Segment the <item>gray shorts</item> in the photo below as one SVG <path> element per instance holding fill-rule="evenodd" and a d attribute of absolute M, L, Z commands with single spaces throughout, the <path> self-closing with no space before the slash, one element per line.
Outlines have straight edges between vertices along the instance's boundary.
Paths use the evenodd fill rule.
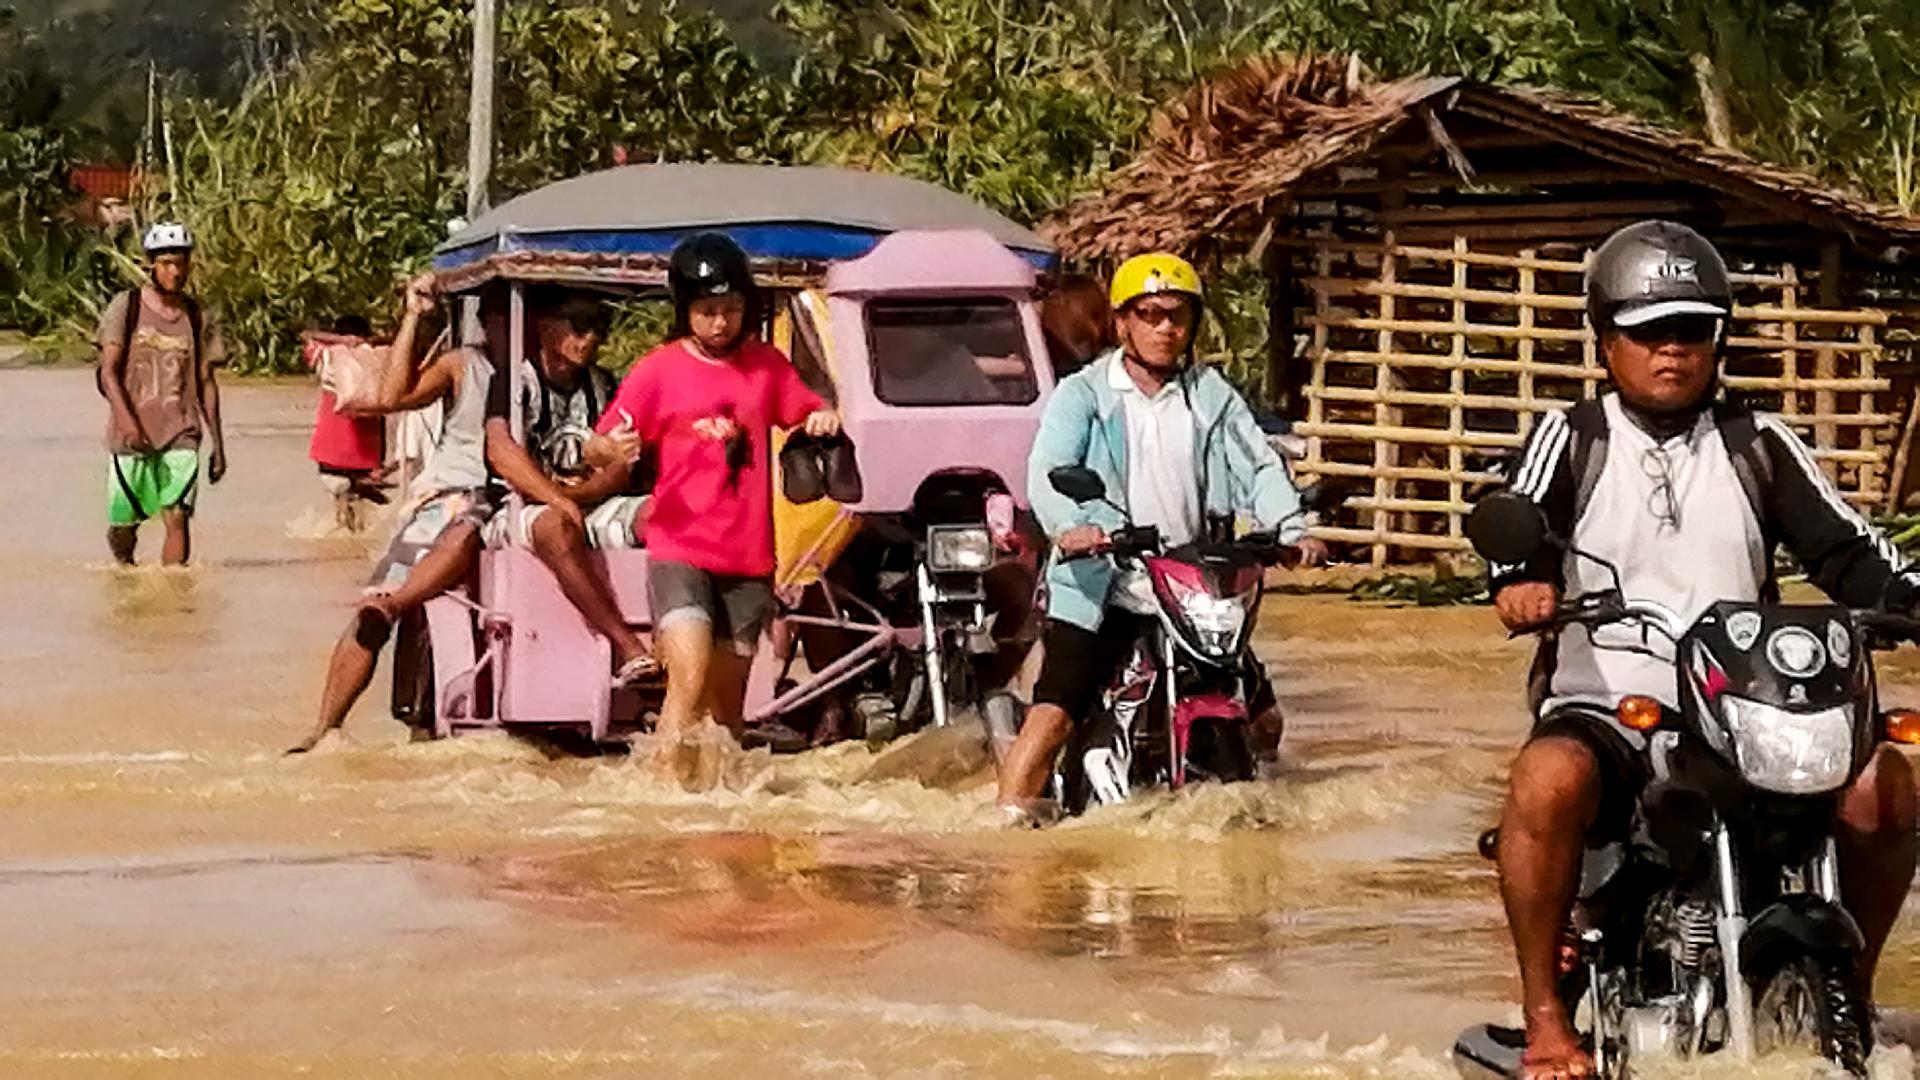
<path fill-rule="evenodd" d="M 583 514 L 585 538 L 589 547 L 598 550 L 619 550 L 639 547 L 636 529 L 649 497 L 642 495 L 615 495 L 587 509 Z M 485 536 L 488 545 L 530 548 L 533 525 L 549 508 L 541 503 L 524 503 L 515 511 L 503 509 L 494 515 Z"/>
<path fill-rule="evenodd" d="M 684 622 L 698 621 L 710 624 L 715 639 L 731 641 L 738 655 L 752 656 L 773 613 L 773 595 L 770 579 L 714 574 L 685 563 L 657 559 L 649 564 L 648 594 L 653 624 L 656 631 Z"/>
<path fill-rule="evenodd" d="M 455 490 L 434 495 L 417 506 L 396 531 L 384 553 L 376 562 L 367 583 L 369 591 L 387 592 L 399 588 L 414 567 L 440 540 L 453 527 L 464 524 L 484 530 L 492 510 L 482 490 Z"/>

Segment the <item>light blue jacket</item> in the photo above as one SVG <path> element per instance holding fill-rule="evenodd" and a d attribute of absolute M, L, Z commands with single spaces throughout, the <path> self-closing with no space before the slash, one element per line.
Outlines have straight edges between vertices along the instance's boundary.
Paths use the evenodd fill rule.
<path fill-rule="evenodd" d="M 1111 367 L 1122 362 L 1118 349 L 1104 354 L 1059 384 L 1048 403 L 1029 460 L 1028 495 L 1037 520 L 1050 540 L 1073 527 L 1092 524 L 1110 532 L 1126 523 L 1120 512 L 1103 502 L 1079 504 L 1054 490 L 1047 476 L 1056 466 L 1079 465 L 1092 469 L 1104 482 L 1109 499 L 1123 509 L 1127 506 L 1128 446 L 1122 394 L 1111 385 Z M 1281 541 L 1289 544 L 1305 536 L 1306 522 L 1298 495 L 1284 463 L 1259 428 L 1246 402 L 1224 377 L 1210 366 L 1195 365 L 1180 375 L 1195 424 L 1195 482 L 1205 494 L 1205 514 L 1249 517 L 1257 530 L 1276 530 Z M 1055 549 L 1047 571 L 1049 616 L 1093 631 L 1100 626 L 1115 573 L 1113 561 L 1106 557 L 1063 561 Z"/>

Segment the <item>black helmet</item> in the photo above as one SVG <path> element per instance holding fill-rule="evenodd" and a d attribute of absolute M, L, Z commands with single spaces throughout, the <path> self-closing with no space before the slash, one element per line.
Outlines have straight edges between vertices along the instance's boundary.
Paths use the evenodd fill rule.
<path fill-rule="evenodd" d="M 748 327 L 754 322 L 757 294 L 747 253 L 730 237 L 720 232 L 701 232 L 686 237 L 675 246 L 669 258 L 668 285 L 674 307 L 674 335 L 685 335 L 688 331 L 687 312 L 696 299 L 739 293 L 748 300 Z"/>
<path fill-rule="evenodd" d="M 1705 315 L 1728 319 L 1733 307 L 1730 276 L 1724 259 L 1711 243 L 1689 227 L 1668 221 L 1647 221 L 1628 226 L 1613 233 L 1591 256 L 1586 273 L 1585 286 L 1588 315 L 1597 334 L 1677 315 Z"/>

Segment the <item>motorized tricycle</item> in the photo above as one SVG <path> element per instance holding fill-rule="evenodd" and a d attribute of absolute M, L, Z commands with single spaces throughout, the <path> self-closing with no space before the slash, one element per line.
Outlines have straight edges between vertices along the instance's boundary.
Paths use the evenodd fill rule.
<path fill-rule="evenodd" d="M 966 198 L 919 181 L 852 170 L 732 165 L 641 165 L 575 177 L 507 202 L 452 238 L 435 256 L 443 291 L 494 308 L 505 330 L 493 347 L 498 375 L 520 392 L 525 286 L 555 282 L 643 299 L 663 298 L 666 257 L 678 239 L 694 231 L 723 230 L 748 250 L 771 317 L 763 331 L 788 350 L 804 379 L 838 408 L 857 463 L 859 490 L 801 505 L 785 498 L 776 480 L 775 519 L 780 613 L 753 664 L 747 703 L 748 729 L 817 720 L 828 703 L 847 712 L 873 738 L 980 706 L 1005 682 L 1032 594 L 1032 544 L 1023 540 L 1025 461 L 1051 381 L 1035 301 L 1036 269 L 1052 264 L 1052 251 L 1040 238 Z M 432 600 L 415 623 L 402 626 L 394 686 L 394 715 L 441 737 L 471 728 L 572 729 L 599 741 L 641 728 L 658 683 L 616 691 L 609 678 L 610 648 L 567 601 L 548 569 L 530 551 L 501 546 L 483 551 L 473 586 Z M 630 626 L 648 628 L 647 551 L 597 551 L 593 558 Z"/>
<path fill-rule="evenodd" d="M 1614 588 L 1568 599 L 1553 616 L 1516 634 L 1552 632 L 1569 627 L 1631 628 L 1633 647 L 1674 663 L 1678 708 L 1649 697 L 1626 696 L 1612 712 L 1621 726 L 1643 736 L 1647 781 L 1626 839 L 1593 842 L 1585 856 L 1558 989 L 1604 1077 L 1623 1077 L 1658 1056 L 1689 1058 L 1725 1049 L 1740 1057 L 1785 1048 L 1808 1048 L 1852 1075 L 1863 1075 L 1873 1038 L 1870 1004 L 1860 971 L 1864 939 L 1842 901 L 1833 825 L 1839 799 L 1883 741 L 1920 742 L 1920 714 L 1879 712 L 1871 647 L 1916 638 L 1920 623 L 1906 616 L 1820 605 L 1720 601 L 1687 626 L 1664 608 L 1622 595 L 1616 571 Z M 1480 501 L 1467 526 L 1476 549 L 1491 562 L 1520 563 L 1549 543 L 1610 570 L 1605 562 L 1549 536 L 1538 507 L 1522 496 L 1502 491 Z M 1478 1024 L 1460 1035 L 1453 1054 L 1464 1075 L 1516 1075 L 1525 1038 L 1517 1029 Z M 1491 856 L 1492 833 L 1480 845 Z"/>

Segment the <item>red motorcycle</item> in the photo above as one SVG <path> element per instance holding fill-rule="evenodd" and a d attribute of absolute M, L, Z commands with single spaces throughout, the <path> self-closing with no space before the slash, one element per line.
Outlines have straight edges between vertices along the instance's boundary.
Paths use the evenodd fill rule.
<path fill-rule="evenodd" d="M 1206 539 L 1166 549 L 1156 528 L 1128 525 L 1112 534 L 1107 552 L 1122 570 L 1143 570 L 1150 582 L 1157 615 L 1140 636 L 1119 677 L 1068 743 L 1055 783 L 1063 811 L 1078 814 L 1091 805 L 1123 803 L 1137 790 L 1163 784 L 1177 788 L 1198 780 L 1225 782 L 1253 779 L 1256 769 L 1256 742 L 1252 719 L 1272 703 L 1267 680 L 1250 644 L 1264 591 L 1264 568 L 1280 561 L 1284 550 L 1269 533 L 1231 537 L 1231 521 L 1211 522 Z M 1080 503 L 1106 501 L 1104 485 L 1096 473 L 1081 467 L 1061 467 L 1048 474 L 1054 489 Z"/>

